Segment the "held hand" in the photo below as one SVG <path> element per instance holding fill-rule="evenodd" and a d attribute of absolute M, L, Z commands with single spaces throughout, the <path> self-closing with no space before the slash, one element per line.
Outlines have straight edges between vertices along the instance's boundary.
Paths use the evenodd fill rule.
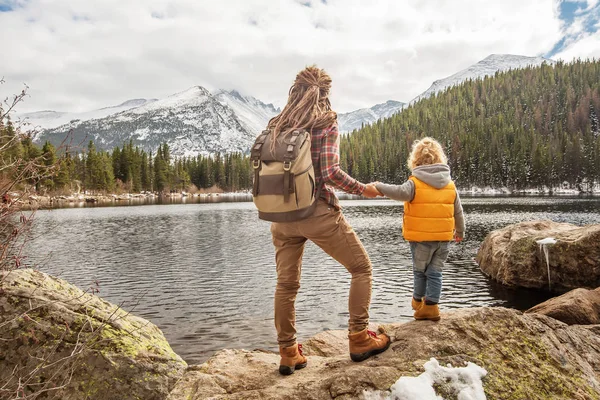
<path fill-rule="evenodd" d="M 456 235 L 454 235 L 454 239 L 456 243 L 460 243 L 463 239 L 463 237 L 460 237 Z"/>
<path fill-rule="evenodd" d="M 369 183 L 366 187 L 362 195 L 368 198 L 374 198 L 378 196 L 383 196 L 383 194 L 376 188 L 374 183 Z"/>
<path fill-rule="evenodd" d="M 371 181 L 370 186 L 371 184 L 377 193 L 377 197 L 378 196 L 384 197 L 384 194 L 380 191 L 378 190 L 376 185 L 380 183 L 379 181 L 374 181 L 376 182 L 372 182 Z"/>

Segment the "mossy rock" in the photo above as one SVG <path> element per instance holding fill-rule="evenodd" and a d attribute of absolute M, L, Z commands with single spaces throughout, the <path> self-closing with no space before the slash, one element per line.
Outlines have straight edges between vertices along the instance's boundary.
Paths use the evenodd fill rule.
<path fill-rule="evenodd" d="M 16 389 L 16 379 L 9 380 L 16 370 L 16 377 L 29 381 L 24 394 L 30 394 L 45 389 L 50 389 L 37 398 L 78 399 L 164 399 L 188 366 L 173 350 L 158 327 L 146 320 L 135 316 L 95 295 L 83 291 L 65 281 L 31 269 L 0 273 L 0 355 L 0 386 L 9 381 L 5 392 L 0 392 L 0 398 Z"/>
<path fill-rule="evenodd" d="M 307 341 L 308 366 L 288 377 L 280 377 L 277 371 L 279 354 L 262 351 L 226 350 L 217 353 L 201 366 L 190 368 L 171 393 L 168 400 L 295 399 L 304 400 L 351 399 L 362 398 L 365 390 L 386 392 L 401 376 L 417 376 L 423 372 L 423 365 L 434 356 L 442 366 L 449 363 L 456 367 L 472 362 L 486 369 L 487 374 L 483 379 L 483 387 L 488 400 L 526 399 L 531 400 L 563 399 L 600 400 L 600 326 L 570 326 L 543 315 L 525 314 L 512 309 L 484 307 L 443 312 L 440 322 L 421 321 L 384 325 L 393 340 L 389 350 L 362 363 L 352 363 L 347 352 L 347 341 L 344 332 L 323 334 Z M 437 394 L 448 400 L 457 399 L 457 394 L 452 387 L 441 382 L 434 386 Z M 334 349 L 341 349 L 336 355 Z"/>

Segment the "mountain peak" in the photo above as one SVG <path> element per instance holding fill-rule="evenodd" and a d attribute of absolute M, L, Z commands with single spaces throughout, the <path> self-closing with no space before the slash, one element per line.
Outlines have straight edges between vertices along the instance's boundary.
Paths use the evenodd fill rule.
<path fill-rule="evenodd" d="M 527 56 L 511 54 L 506 54 L 492 53 L 482 60 L 479 62 L 483 61 L 502 60 L 531 60 L 540 59 L 544 57 L 534 56 Z"/>
<path fill-rule="evenodd" d="M 228 93 L 232 96 L 242 101 L 247 101 L 247 98 L 239 93 L 236 89 L 229 91 Z"/>
<path fill-rule="evenodd" d="M 412 100 L 411 104 L 420 100 L 431 96 L 446 89 L 446 88 L 457 85 L 469 79 L 476 79 L 494 75 L 495 73 L 515 69 L 540 66 L 544 63 L 553 64 L 553 60 L 537 56 L 527 56 L 507 54 L 496 54 L 494 53 L 465 69 L 443 79 L 435 80 L 431 86 L 424 92 Z"/>
<path fill-rule="evenodd" d="M 197 85 L 189 88 L 181 92 L 176 93 L 168 97 L 192 98 L 194 97 L 205 96 L 209 96 L 211 95 L 209 91 L 205 88 L 201 86 Z"/>
<path fill-rule="evenodd" d="M 129 107 L 131 108 L 140 106 L 144 104 L 149 101 L 155 101 L 155 99 L 153 99 L 149 100 L 140 98 L 138 99 L 131 99 L 124 102 L 116 106 L 117 107 Z M 108 108 L 112 108 L 110 107 L 105 107 Z"/>
<path fill-rule="evenodd" d="M 225 90 L 221 89 L 214 92 L 214 96 L 221 104 L 226 105 L 232 109 L 248 131 L 257 134 L 264 129 L 268 121 L 277 114 L 278 110 L 271 104 L 266 104 L 254 97 L 241 94 L 238 90 Z"/>
<path fill-rule="evenodd" d="M 515 63 L 519 67 L 525 65 L 539 65 L 543 60 L 549 63 L 553 63 L 553 60 L 538 56 L 526 56 L 510 54 L 497 54 L 493 53 L 488 56 L 474 65 L 485 63 Z"/>
<path fill-rule="evenodd" d="M 384 103 L 377 104 L 369 108 L 365 108 L 346 113 L 338 114 L 338 123 L 340 132 L 350 132 L 365 125 L 371 124 L 381 119 L 390 117 L 404 108 L 406 104 L 395 100 L 389 100 Z"/>

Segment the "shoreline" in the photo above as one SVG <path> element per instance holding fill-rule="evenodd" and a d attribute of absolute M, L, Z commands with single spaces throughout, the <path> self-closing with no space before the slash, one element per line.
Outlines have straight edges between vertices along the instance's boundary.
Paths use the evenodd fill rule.
<path fill-rule="evenodd" d="M 46 209 L 78 207 L 141 205 L 152 204 L 169 204 L 239 202 L 252 202 L 252 193 L 249 191 L 237 192 L 188 193 L 184 192 L 158 194 L 150 192 L 114 194 L 89 194 L 53 195 L 26 195 L 22 193 L 10 192 L 10 201 L 15 202 L 23 209 Z M 590 197 L 600 197 L 600 187 L 586 193 L 575 189 L 558 189 L 553 191 L 541 189 L 529 189 L 518 191 L 511 191 L 506 188 L 485 188 L 473 187 L 469 189 L 458 189 L 459 196 L 472 197 Z M 387 200 L 381 197 L 371 199 L 358 195 L 350 194 L 343 192 L 336 192 L 337 197 L 341 200 Z"/>

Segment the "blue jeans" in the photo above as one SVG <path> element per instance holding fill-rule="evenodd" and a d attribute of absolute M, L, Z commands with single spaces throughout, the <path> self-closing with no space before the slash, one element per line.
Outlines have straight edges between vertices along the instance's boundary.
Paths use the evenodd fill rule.
<path fill-rule="evenodd" d="M 449 242 L 431 241 L 425 242 L 410 242 L 413 265 L 414 285 L 413 296 L 416 300 L 424 297 L 431 302 L 439 303 L 442 287 L 442 272 L 444 263 L 448 257 L 449 249 Z"/>

